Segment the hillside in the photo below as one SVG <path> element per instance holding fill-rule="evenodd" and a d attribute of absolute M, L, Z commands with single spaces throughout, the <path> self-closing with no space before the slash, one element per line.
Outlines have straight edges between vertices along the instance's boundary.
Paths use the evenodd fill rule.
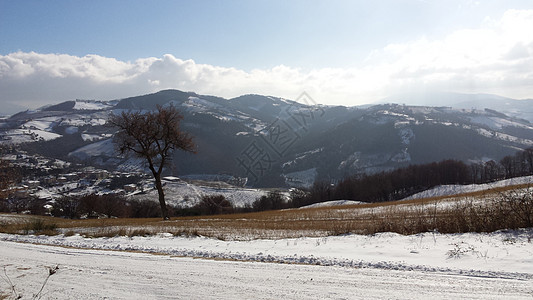
<path fill-rule="evenodd" d="M 166 171 L 166 175 L 206 175 L 224 174 L 247 179 L 247 186 L 274 187 L 286 186 L 305 187 L 317 180 L 335 181 L 347 175 L 378 172 L 405 166 L 449 159 L 461 160 L 467 162 L 495 160 L 533 146 L 533 125 L 526 120 L 509 116 L 498 111 L 489 109 L 413 106 L 386 104 L 363 107 L 328 106 L 307 104 L 280 98 L 257 95 L 246 95 L 231 99 L 172 90 L 165 90 L 157 93 L 107 102 L 90 100 L 70 101 L 36 110 L 22 112 L 0 121 L 0 143 L 5 144 L 16 144 L 23 150 L 49 157 L 115 170 L 143 170 L 142 161 L 119 157 L 114 151 L 111 141 L 114 129 L 104 126 L 108 115 L 126 110 L 152 110 L 158 105 L 174 105 L 184 114 L 182 128 L 192 134 L 198 147 L 197 155 L 176 152 L 173 165 Z"/>

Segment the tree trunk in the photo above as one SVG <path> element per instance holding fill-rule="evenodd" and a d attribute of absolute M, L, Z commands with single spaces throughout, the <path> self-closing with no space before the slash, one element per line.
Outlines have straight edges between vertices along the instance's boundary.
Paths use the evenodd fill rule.
<path fill-rule="evenodd" d="M 168 216 L 168 212 L 164 196 L 164 192 L 162 187 L 161 178 L 160 174 L 154 174 L 155 180 L 155 184 L 158 192 L 159 198 L 159 204 L 160 202 L 162 216 L 164 220 L 168 220 L 171 218 Z"/>

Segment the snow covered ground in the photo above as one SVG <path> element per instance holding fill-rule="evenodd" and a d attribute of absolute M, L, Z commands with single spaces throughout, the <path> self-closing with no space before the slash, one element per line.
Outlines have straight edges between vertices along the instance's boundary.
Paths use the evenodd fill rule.
<path fill-rule="evenodd" d="M 151 237 L 86 238 L 79 236 L 28 236 L 0 234 L 0 264 L 5 267 L 6 273 L 21 292 L 27 296 L 38 291 L 47 274 L 46 266 L 60 266 L 57 275 L 53 275 L 46 287 L 45 296 L 54 299 L 173 299 L 177 298 L 200 299 L 381 299 L 454 299 L 458 298 L 481 299 L 531 299 L 533 295 L 533 229 L 499 232 L 487 234 L 447 234 L 429 233 L 407 236 L 390 233 L 383 233 L 370 236 L 352 235 L 330 237 L 242 241 L 225 241 L 201 237 L 176 237 L 166 233 Z M 8 291 L 4 280 L 1 290 Z"/>
<path fill-rule="evenodd" d="M 503 180 L 491 183 L 481 184 L 459 185 L 446 185 L 438 186 L 434 188 L 424 191 L 403 199 L 404 200 L 427 198 L 433 197 L 455 195 L 474 192 L 515 185 L 530 184 L 533 188 L 533 176 L 523 176 L 525 177 L 520 177 Z"/>
<path fill-rule="evenodd" d="M 212 187 L 184 182 L 186 181 L 173 182 L 164 180 L 164 184 L 165 194 L 167 203 L 177 206 L 186 207 L 191 207 L 199 203 L 203 196 L 208 195 L 222 195 L 236 207 L 243 207 L 246 205 L 250 205 L 256 200 L 263 196 L 268 194 L 267 190 L 248 188 L 224 187 Z M 145 194 L 139 194 L 132 197 L 134 199 L 148 201 L 157 201 L 157 191 L 154 189 L 148 189 Z"/>
<path fill-rule="evenodd" d="M 300 207 L 299 209 L 314 208 L 326 207 L 335 206 L 355 205 L 360 204 L 366 204 L 366 202 L 350 200 L 330 200 L 332 201 L 327 201 L 313 204 L 305 206 Z"/>
<path fill-rule="evenodd" d="M 88 238 L 78 235 L 45 236 L 0 234 L 0 300 L 3 294 L 13 296 L 8 281 L 14 283 L 16 293 L 28 299 L 38 292 L 48 273 L 47 267 L 59 267 L 58 273 L 51 276 L 40 296 L 45 299 L 317 299 L 533 299 L 533 228 L 486 233 L 444 234 L 433 232 L 405 236 L 394 233 L 382 233 L 371 235 L 352 234 L 339 236 L 241 240 L 222 240 L 213 238 L 176 236 L 164 232 L 154 236 L 136 237 Z M 451 186 L 439 187 L 420 197 L 465 193 L 489 188 L 532 182 L 533 176 L 485 185 Z M 20 222 L 20 215 L 0 215 L 0 223 Z M 348 200 L 320 205 L 354 204 Z"/>

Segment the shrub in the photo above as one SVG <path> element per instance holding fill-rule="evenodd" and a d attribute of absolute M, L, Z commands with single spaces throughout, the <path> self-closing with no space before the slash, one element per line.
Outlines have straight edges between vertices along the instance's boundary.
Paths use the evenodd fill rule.
<path fill-rule="evenodd" d="M 63 197 L 56 200 L 52 211 L 52 215 L 56 217 L 64 217 L 74 219 L 80 218 L 81 213 L 80 210 L 80 206 L 81 202 L 79 198 L 75 197 Z"/>
<path fill-rule="evenodd" d="M 104 215 L 109 218 L 114 217 L 125 217 L 129 215 L 128 209 L 129 207 L 126 202 L 126 201 L 122 196 L 109 194 L 107 195 L 102 195 L 90 194 L 80 198 L 80 212 L 89 216 L 89 217 L 93 216 L 97 217 L 100 215 Z"/>
<path fill-rule="evenodd" d="M 287 204 L 284 197 L 283 196 L 279 191 L 275 191 L 273 192 L 269 192 L 268 195 L 260 197 L 259 199 L 255 201 L 252 205 L 254 211 L 260 211 L 273 210 L 282 209 L 287 207 Z"/>
<path fill-rule="evenodd" d="M 201 200 L 195 207 L 201 214 L 206 215 L 225 214 L 232 213 L 234 210 L 233 206 L 230 201 L 229 201 L 222 195 L 204 195 Z"/>
<path fill-rule="evenodd" d="M 508 218 L 514 218 L 514 228 L 525 227 L 533 227 L 533 188 L 527 187 L 526 189 L 509 191 L 501 194 L 500 205 L 505 212 L 509 214 Z"/>
<path fill-rule="evenodd" d="M 57 234 L 57 224 L 53 223 L 48 223 L 41 219 L 32 219 L 24 228 L 24 233 L 26 234 L 30 233 L 37 234 L 46 234 L 50 235 Z"/>
<path fill-rule="evenodd" d="M 130 217 L 135 218 L 150 218 L 161 217 L 161 211 L 160 207 L 158 203 L 151 201 L 147 201 L 140 200 L 136 201 L 128 201 L 129 205 Z"/>

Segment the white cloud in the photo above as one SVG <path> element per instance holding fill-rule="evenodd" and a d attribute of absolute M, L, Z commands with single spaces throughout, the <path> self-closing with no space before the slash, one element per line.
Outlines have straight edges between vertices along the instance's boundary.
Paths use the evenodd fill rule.
<path fill-rule="evenodd" d="M 479 28 L 454 31 L 441 39 L 423 38 L 405 43 L 388 45 L 371 53 L 360 68 L 326 68 L 307 71 L 283 65 L 268 69 L 256 69 L 248 71 L 197 63 L 192 60 L 183 60 L 167 54 L 160 58 L 143 58 L 130 62 L 94 55 L 80 57 L 64 54 L 48 54 L 16 52 L 0 57 L 0 103 L 23 104 L 32 107 L 78 98 L 113 99 L 153 92 L 163 89 L 172 88 L 230 98 L 248 93 L 254 93 L 294 98 L 305 90 L 319 103 L 353 105 L 375 101 L 392 94 L 423 90 L 494 93 L 515 98 L 533 97 L 533 10 L 509 10 L 498 21 L 488 19 Z"/>

